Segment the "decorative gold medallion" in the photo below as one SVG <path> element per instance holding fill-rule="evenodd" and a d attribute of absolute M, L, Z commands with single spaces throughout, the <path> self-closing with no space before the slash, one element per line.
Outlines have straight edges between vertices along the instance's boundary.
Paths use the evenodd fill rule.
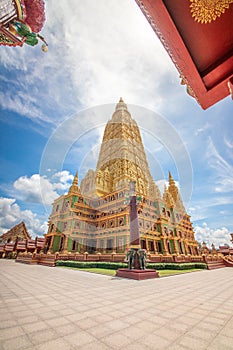
<path fill-rule="evenodd" d="M 226 9 L 228 9 L 230 4 L 233 3 L 233 0 L 190 0 L 191 4 L 190 5 L 192 16 L 197 23 L 211 23 L 209 22 L 216 20 L 218 16 L 219 17 L 224 13 Z"/>

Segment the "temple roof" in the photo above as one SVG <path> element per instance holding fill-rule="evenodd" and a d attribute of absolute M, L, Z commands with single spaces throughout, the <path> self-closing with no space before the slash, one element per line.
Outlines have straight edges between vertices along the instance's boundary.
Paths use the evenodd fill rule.
<path fill-rule="evenodd" d="M 0 241 L 8 242 L 9 240 L 13 242 L 15 242 L 17 238 L 20 240 L 32 239 L 31 238 L 31 237 L 28 232 L 28 231 L 24 222 L 22 220 L 22 222 L 16 225 L 8 231 L 2 235 L 0 237 Z"/>
<path fill-rule="evenodd" d="M 181 80 L 181 84 L 186 85 L 188 94 L 195 98 L 204 110 L 230 94 L 233 98 L 233 0 L 181 0 L 177 1 L 173 0 L 135 0 L 146 17 L 151 26 L 164 46 L 172 61 L 179 73 Z"/>

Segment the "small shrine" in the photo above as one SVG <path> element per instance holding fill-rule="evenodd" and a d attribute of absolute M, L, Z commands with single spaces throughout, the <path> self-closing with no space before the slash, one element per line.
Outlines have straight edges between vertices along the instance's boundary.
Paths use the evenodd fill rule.
<path fill-rule="evenodd" d="M 16 225 L 12 228 L 0 236 L 0 242 L 3 243 L 15 243 L 17 240 L 20 241 L 31 239 L 31 237 L 28 232 L 27 228 L 24 222 L 22 220 L 22 222 Z"/>
<path fill-rule="evenodd" d="M 43 36 L 39 34 L 44 24 L 45 20 L 45 15 L 44 0 L 0 0 L 0 45 L 11 46 L 22 46 L 25 44 L 32 46 L 37 45 L 42 40 L 42 51 L 46 52 L 48 49 L 48 45 Z"/>

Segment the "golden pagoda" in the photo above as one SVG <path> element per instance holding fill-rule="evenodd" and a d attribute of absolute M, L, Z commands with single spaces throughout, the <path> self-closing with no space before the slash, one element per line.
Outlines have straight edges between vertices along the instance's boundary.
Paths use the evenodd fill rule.
<path fill-rule="evenodd" d="M 195 239 L 190 217 L 185 210 L 178 189 L 172 176 L 169 171 L 169 184 L 162 196 L 150 172 L 138 125 L 129 112 L 127 106 L 121 98 L 111 118 L 107 123 L 104 133 L 96 169 L 90 169 L 79 185 L 77 172 L 68 192 L 54 201 L 53 208 L 49 221 L 49 227 L 46 236 L 46 247 L 49 252 L 112 253 L 124 253 L 130 245 L 130 230 L 129 207 L 126 202 L 129 191 L 129 181 L 135 181 L 138 200 L 138 212 L 141 247 L 152 254 L 171 255 L 177 254 L 190 255 L 198 255 L 198 244 Z"/>

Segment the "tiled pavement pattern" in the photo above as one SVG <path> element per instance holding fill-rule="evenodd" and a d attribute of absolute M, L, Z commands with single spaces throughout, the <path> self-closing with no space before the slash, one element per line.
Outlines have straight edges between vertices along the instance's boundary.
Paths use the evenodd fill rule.
<path fill-rule="evenodd" d="M 20 349 L 53 350 L 66 350 L 70 349 L 89 350 L 125 349 L 129 350 L 164 349 L 176 350 L 189 349 L 205 349 L 222 350 L 233 349 L 233 269 L 229 268 L 209 271 L 204 271 L 152 280 L 142 281 L 127 280 L 66 269 L 24 265 L 12 261 L 0 260 L 0 349 L 9 350 Z"/>

